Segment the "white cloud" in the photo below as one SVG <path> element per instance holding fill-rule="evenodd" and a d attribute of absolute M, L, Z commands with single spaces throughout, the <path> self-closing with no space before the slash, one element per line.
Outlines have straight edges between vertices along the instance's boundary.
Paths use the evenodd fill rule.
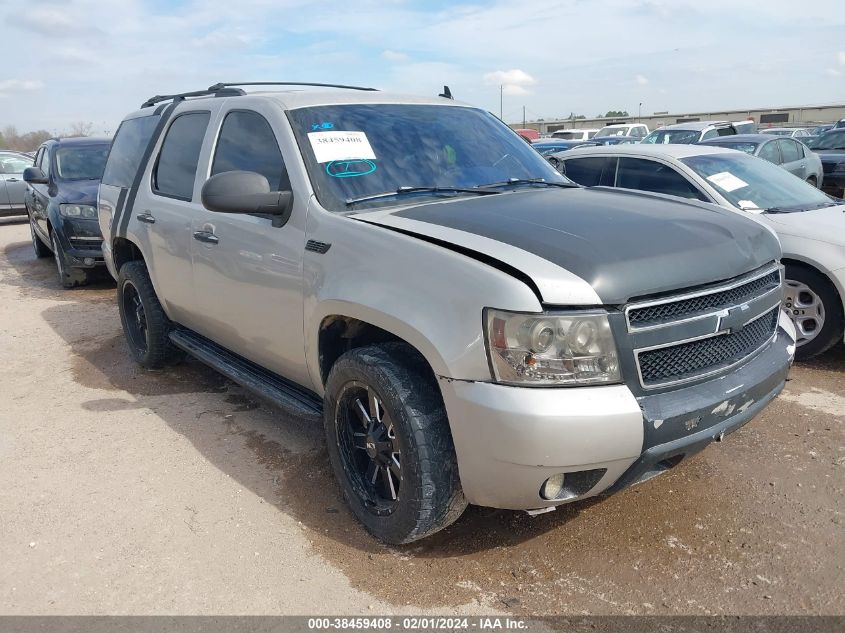
<path fill-rule="evenodd" d="M 842 72 L 834 68 L 827 68 L 825 72 L 829 76 L 834 77 L 838 77 L 842 75 Z"/>
<path fill-rule="evenodd" d="M 637 84 L 640 85 L 646 85 L 650 82 L 649 81 L 645 76 L 641 74 L 637 74 L 635 78 Z"/>
<path fill-rule="evenodd" d="M 387 61 L 393 63 L 406 63 L 411 60 L 407 54 L 391 50 L 385 50 L 381 53 L 381 57 Z"/>
<path fill-rule="evenodd" d="M 7 17 L 7 23 L 41 34 L 56 37 L 76 37 L 80 35 L 90 35 L 94 33 L 102 34 L 102 30 L 92 24 L 87 24 L 83 21 L 75 19 L 66 13 L 56 8 L 40 8 L 32 10 L 28 7 Z"/>
<path fill-rule="evenodd" d="M 845 51 L 843 51 L 838 53 L 838 58 L 839 64 L 845 66 Z"/>
<path fill-rule="evenodd" d="M 531 92 L 527 88 L 537 83 L 537 80 L 526 72 L 519 69 L 511 69 L 513 70 L 501 71 L 502 70 L 486 73 L 483 78 L 486 85 L 500 85 L 504 94 L 512 96 L 529 94 Z"/>
<path fill-rule="evenodd" d="M 42 89 L 44 86 L 43 82 L 39 80 L 30 80 L 10 79 L 0 81 L 0 93 L 8 94 L 9 93 L 26 92 L 38 90 Z"/>

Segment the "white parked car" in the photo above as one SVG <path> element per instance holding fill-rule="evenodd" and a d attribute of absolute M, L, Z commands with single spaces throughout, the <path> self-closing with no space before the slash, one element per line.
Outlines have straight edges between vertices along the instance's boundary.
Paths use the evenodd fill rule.
<path fill-rule="evenodd" d="M 551 134 L 551 138 L 567 140 L 588 140 L 594 137 L 599 130 L 598 128 L 592 128 L 588 129 L 570 129 L 556 130 Z"/>
<path fill-rule="evenodd" d="M 731 149 L 699 145 L 636 145 L 578 148 L 557 156 L 560 170 L 570 179 L 585 186 L 608 186 L 655 192 L 714 203 L 740 213 L 750 214 L 776 232 L 781 241 L 786 272 L 786 289 L 783 305 L 792 318 L 798 333 L 797 358 L 807 359 L 823 352 L 842 340 L 845 327 L 845 201 L 829 196 L 783 169 L 765 160 Z M 749 243 L 740 248 L 754 248 Z"/>
<path fill-rule="evenodd" d="M 602 128 L 593 136 L 598 137 L 625 136 L 640 139 L 645 138 L 649 133 L 649 128 L 644 124 L 612 124 Z"/>

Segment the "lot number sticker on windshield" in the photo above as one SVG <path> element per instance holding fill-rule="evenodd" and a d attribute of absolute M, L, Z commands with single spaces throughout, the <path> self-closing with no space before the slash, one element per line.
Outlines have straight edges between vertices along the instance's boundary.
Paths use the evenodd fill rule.
<path fill-rule="evenodd" d="M 748 186 L 748 183 L 728 172 L 721 172 L 707 177 L 708 182 L 709 181 L 726 192 L 730 192 Z"/>
<path fill-rule="evenodd" d="M 365 133 L 358 131 L 323 131 L 308 133 L 308 137 L 318 163 L 326 163 L 334 161 L 359 160 L 375 160 L 375 155 Z"/>

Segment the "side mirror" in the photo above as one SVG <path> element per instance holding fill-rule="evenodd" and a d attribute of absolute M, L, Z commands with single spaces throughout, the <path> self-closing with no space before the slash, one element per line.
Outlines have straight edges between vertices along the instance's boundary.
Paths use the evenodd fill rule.
<path fill-rule="evenodd" d="M 207 180 L 201 189 L 201 200 L 204 207 L 213 212 L 247 214 L 271 214 L 274 227 L 281 227 L 288 221 L 293 207 L 293 193 L 289 191 L 271 191 L 268 181 L 263 175 L 248 171 L 230 171 L 217 174 Z"/>
<path fill-rule="evenodd" d="M 48 184 L 49 180 L 40 168 L 36 167 L 29 167 L 24 170 L 22 177 L 24 181 L 31 184 Z"/>

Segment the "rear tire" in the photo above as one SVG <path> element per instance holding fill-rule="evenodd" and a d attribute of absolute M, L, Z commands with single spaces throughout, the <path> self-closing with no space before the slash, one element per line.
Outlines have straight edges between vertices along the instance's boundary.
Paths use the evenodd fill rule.
<path fill-rule="evenodd" d="M 51 251 L 38 236 L 36 232 L 31 217 L 29 222 L 32 242 L 34 251 L 37 258 L 41 259 L 46 258 L 51 256 Z"/>
<path fill-rule="evenodd" d="M 184 357 L 184 353 L 173 345 L 169 337 L 172 326 L 157 297 L 144 262 L 135 260 L 125 263 L 120 270 L 117 283 L 117 301 L 122 325 L 130 351 L 134 359 L 142 366 L 149 369 L 156 369 L 178 361 Z"/>
<path fill-rule="evenodd" d="M 84 285 L 88 280 L 88 274 L 83 270 L 68 266 L 67 257 L 54 231 L 50 233 L 52 249 L 57 269 L 59 281 L 63 288 L 70 289 L 80 285 Z"/>
<path fill-rule="evenodd" d="M 842 340 L 845 323 L 841 301 L 834 287 L 826 277 L 816 270 L 793 264 L 787 264 L 785 272 L 785 293 L 783 306 L 795 324 L 797 333 L 796 360 L 807 360 L 823 353 Z"/>
<path fill-rule="evenodd" d="M 334 473 L 354 514 L 376 538 L 391 544 L 407 543 L 429 536 L 456 521 L 467 506 L 459 481 L 457 462 L 446 413 L 438 387 L 425 361 L 415 350 L 402 343 L 389 343 L 351 350 L 340 357 L 331 369 L 326 386 L 324 421 L 328 450 Z"/>

